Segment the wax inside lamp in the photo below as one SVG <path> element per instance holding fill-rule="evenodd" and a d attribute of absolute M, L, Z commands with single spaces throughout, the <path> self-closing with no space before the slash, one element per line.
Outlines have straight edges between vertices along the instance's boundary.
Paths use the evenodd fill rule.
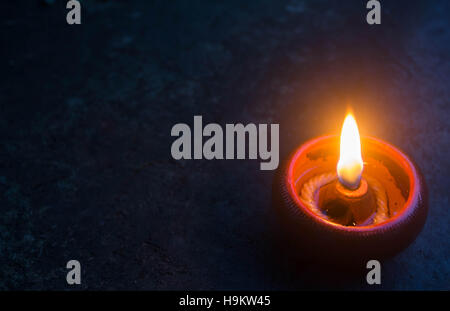
<path fill-rule="evenodd" d="M 337 174 L 340 182 L 348 188 L 355 189 L 359 187 L 360 182 L 363 169 L 363 162 L 361 154 L 361 146 L 359 132 L 355 119 L 352 114 L 348 114 L 345 118 L 341 133 L 340 144 L 340 157 L 337 166 Z"/>

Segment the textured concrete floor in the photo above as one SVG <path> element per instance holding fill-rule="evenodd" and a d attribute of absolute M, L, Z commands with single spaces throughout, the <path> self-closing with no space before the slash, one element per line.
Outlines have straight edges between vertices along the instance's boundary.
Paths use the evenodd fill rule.
<path fill-rule="evenodd" d="M 171 127 L 178 122 L 193 123 L 193 115 L 202 114 L 205 123 L 280 123 L 281 158 L 302 141 L 326 133 L 338 133 L 348 104 L 353 107 L 362 134 L 377 136 L 400 147 L 414 158 L 425 175 L 430 191 L 430 213 L 423 232 L 407 250 L 383 264 L 382 289 L 449 289 L 449 164 L 450 110 L 449 95 L 450 9 L 448 1 L 382 1 L 382 25 L 370 26 L 365 23 L 365 1 L 234 1 L 83 1 L 82 26 L 66 26 L 64 2 L 37 1 L 2 3 L 2 81 L 0 88 L 0 289 L 66 289 L 66 261 L 76 259 L 82 263 L 82 289 L 243 289 L 366 288 L 364 276 L 350 281 L 313 284 L 276 267 L 268 267 L 266 257 L 272 254 L 269 244 L 270 190 L 274 172 L 260 171 L 258 161 L 171 161 Z"/>

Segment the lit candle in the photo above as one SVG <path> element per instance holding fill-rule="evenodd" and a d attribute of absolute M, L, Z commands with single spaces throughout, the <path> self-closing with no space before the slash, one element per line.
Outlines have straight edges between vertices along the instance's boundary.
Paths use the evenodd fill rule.
<path fill-rule="evenodd" d="M 410 159 L 395 147 L 379 139 L 368 137 L 360 137 L 356 120 L 352 114 L 347 114 L 343 124 L 340 138 L 336 136 L 323 136 L 309 141 L 297 148 L 279 169 L 274 190 L 274 206 L 283 225 L 283 232 L 288 232 L 283 241 L 292 243 L 287 249 L 300 249 L 303 255 L 316 252 L 319 257 L 325 252 L 328 257 L 355 257 L 370 256 L 377 258 L 394 255 L 411 243 L 423 227 L 428 210 L 426 190 L 422 176 Z"/>
<path fill-rule="evenodd" d="M 363 168 L 363 162 L 361 154 L 361 149 L 360 138 L 357 124 L 352 114 L 348 114 L 346 117 L 342 128 L 340 142 L 340 155 L 337 167 L 337 174 L 340 182 L 345 186 L 351 189 L 355 189 L 359 187 Z"/>

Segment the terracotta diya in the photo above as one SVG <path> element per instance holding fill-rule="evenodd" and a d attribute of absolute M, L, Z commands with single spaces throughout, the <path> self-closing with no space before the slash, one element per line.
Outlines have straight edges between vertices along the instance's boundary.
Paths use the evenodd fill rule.
<path fill-rule="evenodd" d="M 409 245 L 420 232 L 425 222 L 428 208 L 426 188 L 423 177 L 413 162 L 400 150 L 381 140 L 370 137 L 360 137 L 354 117 L 350 113 L 345 119 L 340 139 L 336 136 L 322 136 L 307 142 L 294 151 L 278 172 L 274 185 L 274 206 L 283 232 L 282 239 L 289 247 L 304 256 L 349 260 L 381 259 L 394 255 Z"/>

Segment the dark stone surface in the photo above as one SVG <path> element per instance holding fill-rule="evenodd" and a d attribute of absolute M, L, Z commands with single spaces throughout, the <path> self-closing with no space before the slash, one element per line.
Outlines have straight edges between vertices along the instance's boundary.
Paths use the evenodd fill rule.
<path fill-rule="evenodd" d="M 448 1 L 382 1 L 382 25 L 370 26 L 365 23 L 365 1 L 237 1 L 83 1 L 82 26 L 66 26 L 64 1 L 2 2 L 2 78 L 0 97 L 0 289 L 66 289 L 66 261 L 76 259 L 82 263 L 82 289 L 240 289 L 367 288 L 364 276 L 344 281 L 314 282 L 269 265 L 266 258 L 273 255 L 269 240 L 271 184 L 274 172 L 259 171 L 259 161 L 171 161 L 171 127 L 178 122 L 193 123 L 193 115 L 202 114 L 205 123 L 280 123 L 281 157 L 308 138 L 330 132 L 338 133 L 348 104 L 353 107 L 362 134 L 377 136 L 400 147 L 417 161 L 429 185 L 431 210 L 425 228 L 415 242 L 401 254 L 383 264 L 382 289 L 450 289 L 449 234 L 449 91 L 450 13 Z"/>

